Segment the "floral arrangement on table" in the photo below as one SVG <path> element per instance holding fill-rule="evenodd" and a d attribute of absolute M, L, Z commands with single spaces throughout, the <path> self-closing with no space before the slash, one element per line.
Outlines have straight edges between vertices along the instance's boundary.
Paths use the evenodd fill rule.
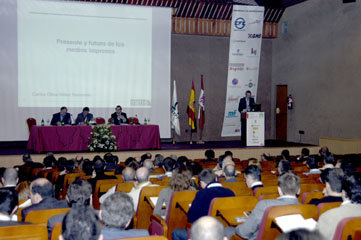
<path fill-rule="evenodd" d="M 89 139 L 88 149 L 91 151 L 95 151 L 99 152 L 104 151 L 116 151 L 118 148 L 115 141 L 116 137 L 113 135 L 111 130 L 110 125 L 95 125 L 97 126 L 93 126 L 91 134 L 92 135 Z"/>

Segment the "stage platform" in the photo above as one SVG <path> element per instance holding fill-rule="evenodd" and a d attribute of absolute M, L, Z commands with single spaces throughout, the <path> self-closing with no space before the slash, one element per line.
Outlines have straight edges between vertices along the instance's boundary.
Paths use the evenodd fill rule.
<path fill-rule="evenodd" d="M 179 156 L 186 156 L 191 159 L 200 158 L 204 158 L 204 151 L 207 149 L 213 149 L 218 157 L 227 150 L 233 151 L 234 157 L 242 159 L 247 159 L 251 157 L 260 158 L 261 154 L 268 153 L 271 155 L 279 155 L 283 149 L 288 149 L 291 155 L 299 155 L 303 147 L 309 148 L 312 155 L 318 153 L 319 147 L 315 145 L 285 142 L 274 140 L 266 140 L 266 145 L 263 147 L 246 147 L 241 145 L 240 141 L 220 141 L 206 142 L 202 144 L 183 142 L 173 144 L 170 142 L 163 141 L 161 149 L 155 150 L 120 151 L 112 153 L 118 156 L 120 161 L 125 161 L 125 159 L 131 156 L 134 157 L 139 157 L 146 152 L 150 152 L 153 156 L 158 153 L 164 156 L 168 156 L 172 154 Z M 26 153 L 26 142 L 16 144 L 14 143 L 0 144 L 0 167 L 10 167 L 16 165 L 22 164 L 22 154 Z M 54 153 L 57 158 L 63 156 L 69 159 L 77 156 L 91 159 L 96 155 L 104 156 L 104 153 L 88 152 L 60 152 L 58 153 Z M 33 161 L 42 162 L 45 155 L 45 153 L 41 154 L 32 154 Z"/>

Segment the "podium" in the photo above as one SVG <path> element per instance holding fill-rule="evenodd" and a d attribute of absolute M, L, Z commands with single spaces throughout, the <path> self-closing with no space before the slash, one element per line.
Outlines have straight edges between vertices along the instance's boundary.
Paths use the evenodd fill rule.
<path fill-rule="evenodd" d="M 244 112 L 246 113 L 241 113 L 241 139 L 242 145 L 247 146 L 264 146 L 265 142 L 265 113 L 263 112 Z"/>

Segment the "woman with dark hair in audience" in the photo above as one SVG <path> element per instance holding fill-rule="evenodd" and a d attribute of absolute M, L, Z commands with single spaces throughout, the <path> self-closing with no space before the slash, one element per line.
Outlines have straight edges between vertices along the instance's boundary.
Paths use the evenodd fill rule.
<path fill-rule="evenodd" d="M 292 167 L 289 161 L 285 160 L 281 160 L 278 164 L 277 171 L 278 169 L 278 174 L 279 176 L 283 174 L 288 172 L 292 172 Z"/>
<path fill-rule="evenodd" d="M 84 159 L 80 165 L 79 166 L 79 170 L 84 172 L 86 176 L 92 176 L 93 172 L 93 163 L 88 159 Z"/>
<path fill-rule="evenodd" d="M 196 190 L 191 186 L 192 182 L 192 176 L 190 172 L 183 167 L 178 169 L 173 172 L 172 177 L 169 183 L 167 188 L 163 189 L 160 193 L 153 213 L 161 216 L 165 216 L 166 215 L 168 211 L 169 203 L 171 197 L 174 192 L 184 191 L 191 190 Z M 164 204 L 166 209 L 162 209 Z"/>
<path fill-rule="evenodd" d="M 205 159 L 203 160 L 200 161 L 202 162 L 211 162 L 215 161 L 215 154 L 214 150 L 210 149 L 209 149 L 205 151 Z"/>

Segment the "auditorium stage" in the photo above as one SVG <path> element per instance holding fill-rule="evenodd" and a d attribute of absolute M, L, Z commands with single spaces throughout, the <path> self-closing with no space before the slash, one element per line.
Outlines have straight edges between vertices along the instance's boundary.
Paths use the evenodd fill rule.
<path fill-rule="evenodd" d="M 224 151 L 229 150 L 233 152 L 235 158 L 246 159 L 251 157 L 260 158 L 261 154 L 266 153 L 273 155 L 279 155 L 283 149 L 288 149 L 291 155 L 299 155 L 303 147 L 306 147 L 310 149 L 311 154 L 315 154 L 319 151 L 319 146 L 273 140 L 266 140 L 265 147 L 246 147 L 241 145 L 239 141 L 214 141 L 206 142 L 203 144 L 196 144 L 194 141 L 192 145 L 187 142 L 181 142 L 174 144 L 164 141 L 162 143 L 161 149 L 153 150 L 119 151 L 112 153 L 119 157 L 120 161 L 125 161 L 126 158 L 130 156 L 135 157 L 139 157 L 144 153 L 149 152 L 153 154 L 153 156 L 158 153 L 164 156 L 168 156 L 172 154 L 179 156 L 184 155 L 191 159 L 200 158 L 204 158 L 204 151 L 207 149 L 214 149 L 217 157 L 225 152 Z M 22 156 L 26 151 L 26 142 L 20 143 L 0 143 L 0 167 L 10 167 L 16 165 L 22 164 Z M 63 156 L 67 158 L 72 158 L 77 156 L 81 156 L 92 159 L 96 154 L 104 155 L 104 153 L 84 152 L 69 152 L 65 153 L 61 152 L 62 153 L 55 153 L 56 157 Z M 46 154 L 32 154 L 33 161 L 41 162 Z"/>

